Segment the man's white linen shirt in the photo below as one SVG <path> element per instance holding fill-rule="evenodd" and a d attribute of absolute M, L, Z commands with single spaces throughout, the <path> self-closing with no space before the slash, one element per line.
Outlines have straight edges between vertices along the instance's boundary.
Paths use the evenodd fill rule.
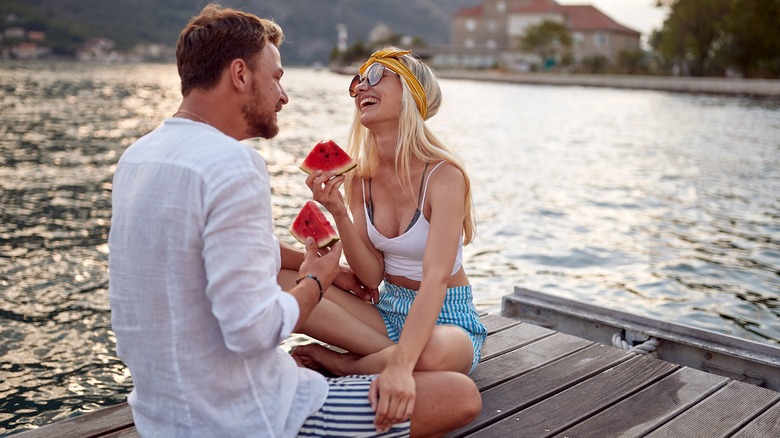
<path fill-rule="evenodd" d="M 118 355 L 130 368 L 134 388 L 127 400 L 132 408 L 136 427 L 142 436 L 179 437 L 295 436 L 304 419 L 323 404 L 328 392 L 325 378 L 298 365 L 279 345 L 292 331 L 300 314 L 297 301 L 278 286 L 277 275 L 281 265 L 279 243 L 274 236 L 269 177 L 264 160 L 258 152 L 207 125 L 173 117 L 126 149 L 117 166 L 113 182 L 112 223 L 109 238 L 109 295 Z"/>

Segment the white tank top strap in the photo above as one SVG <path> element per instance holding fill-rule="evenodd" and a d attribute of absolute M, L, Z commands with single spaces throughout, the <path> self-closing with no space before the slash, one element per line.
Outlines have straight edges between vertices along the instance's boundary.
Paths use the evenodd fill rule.
<path fill-rule="evenodd" d="M 424 206 L 425 199 L 426 197 L 428 184 L 431 176 L 436 169 L 441 165 L 445 163 L 445 161 L 442 161 L 437 164 L 433 168 L 428 174 L 425 181 L 423 193 L 420 202 L 420 209 L 422 210 Z"/>
<path fill-rule="evenodd" d="M 366 216 L 366 221 L 371 225 L 373 225 L 373 204 L 367 201 L 366 197 L 365 186 L 365 179 L 361 178 L 361 183 L 363 198 L 363 205 Z"/>

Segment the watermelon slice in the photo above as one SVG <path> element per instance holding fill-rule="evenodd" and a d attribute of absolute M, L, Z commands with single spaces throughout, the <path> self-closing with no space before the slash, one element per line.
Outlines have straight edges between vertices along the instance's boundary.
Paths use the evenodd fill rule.
<path fill-rule="evenodd" d="M 323 213 L 313 201 L 307 201 L 294 220 L 290 232 L 297 240 L 304 244 L 309 236 L 313 237 L 318 248 L 329 246 L 339 240 L 339 236 L 329 222 Z"/>
<path fill-rule="evenodd" d="M 335 170 L 337 175 L 342 174 L 356 167 L 357 163 L 340 147 L 333 140 L 319 141 L 306 157 L 299 168 L 308 174 L 314 171 L 321 170 L 324 172 Z"/>

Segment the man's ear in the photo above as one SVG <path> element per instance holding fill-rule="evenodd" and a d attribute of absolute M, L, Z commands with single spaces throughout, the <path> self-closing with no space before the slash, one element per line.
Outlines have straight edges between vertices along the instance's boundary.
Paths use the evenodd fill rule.
<path fill-rule="evenodd" d="M 238 91 L 242 92 L 246 90 L 248 86 L 249 77 L 248 77 L 251 72 L 246 63 L 243 59 L 238 58 L 231 61 L 228 69 L 231 83 Z"/>

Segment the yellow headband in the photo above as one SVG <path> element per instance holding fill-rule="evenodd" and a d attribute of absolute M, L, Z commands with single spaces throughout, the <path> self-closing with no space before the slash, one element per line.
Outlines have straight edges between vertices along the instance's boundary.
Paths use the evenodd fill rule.
<path fill-rule="evenodd" d="M 390 48 L 386 48 L 378 51 L 372 54 L 366 62 L 360 67 L 359 72 L 362 75 L 368 67 L 374 63 L 379 63 L 405 78 L 422 117 L 424 121 L 427 116 L 427 99 L 423 88 L 421 84 L 408 67 L 398 59 L 402 56 L 411 53 L 411 50 L 401 50 Z"/>

